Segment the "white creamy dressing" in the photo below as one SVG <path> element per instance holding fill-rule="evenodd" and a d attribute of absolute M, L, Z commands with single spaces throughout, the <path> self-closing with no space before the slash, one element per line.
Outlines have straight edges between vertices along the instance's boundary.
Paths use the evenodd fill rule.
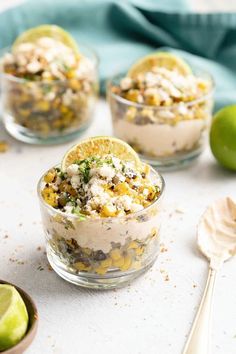
<path fill-rule="evenodd" d="M 152 124 L 140 125 L 134 124 L 122 119 L 114 121 L 114 129 L 115 135 L 124 140 L 130 142 L 135 142 L 141 148 L 143 152 L 150 153 L 154 156 L 164 156 L 173 154 L 178 151 L 191 149 L 199 140 L 201 137 L 202 132 L 206 126 L 205 120 L 198 119 L 182 121 L 173 126 L 168 124 Z"/>
<path fill-rule="evenodd" d="M 80 247 L 93 249 L 94 250 L 101 250 L 105 253 L 109 252 L 112 248 L 112 243 L 119 243 L 123 246 L 129 237 L 132 240 L 143 240 L 149 236 L 153 229 L 159 230 L 160 224 L 160 216 L 158 215 L 150 217 L 149 220 L 142 222 L 134 219 L 126 222 L 122 219 L 115 218 L 110 220 L 110 222 L 104 221 L 102 218 L 82 221 L 78 221 L 67 216 L 67 219 L 72 221 L 74 228 L 66 229 L 64 225 L 58 222 L 51 216 L 45 213 L 43 216 L 45 228 L 50 235 L 57 235 L 67 240 L 72 238 L 77 241 Z"/>
<path fill-rule="evenodd" d="M 236 255 L 236 201 L 228 197 L 216 201 L 213 205 L 208 207 L 206 211 L 203 215 L 200 221 L 198 228 L 198 245 L 200 249 L 206 257 L 210 260 L 212 268 L 217 269 L 221 264 L 232 256 Z"/>

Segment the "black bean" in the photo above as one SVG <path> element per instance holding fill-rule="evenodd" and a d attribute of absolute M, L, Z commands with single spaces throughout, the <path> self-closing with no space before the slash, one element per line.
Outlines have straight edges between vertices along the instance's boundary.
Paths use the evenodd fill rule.
<path fill-rule="evenodd" d="M 95 251 L 93 255 L 93 259 L 97 261 L 101 261 L 106 259 L 107 258 L 105 253 L 101 250 L 97 250 L 99 251 Z"/>
<path fill-rule="evenodd" d="M 90 259 L 86 256 L 80 253 L 81 254 L 74 254 L 73 257 L 73 261 L 74 263 L 78 262 L 82 262 L 87 265 L 90 263 L 89 260 Z"/>

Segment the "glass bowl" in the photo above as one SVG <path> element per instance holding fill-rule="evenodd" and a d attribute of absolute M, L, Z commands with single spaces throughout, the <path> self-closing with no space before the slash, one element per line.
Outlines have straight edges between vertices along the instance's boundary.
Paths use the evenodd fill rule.
<path fill-rule="evenodd" d="M 129 215 L 118 217 L 100 218 L 96 218 L 87 217 L 85 220 L 73 214 L 67 214 L 48 205 L 41 196 L 41 192 L 45 183 L 43 179 L 45 174 L 43 175 L 38 184 L 38 195 L 40 203 L 42 222 L 46 238 L 47 257 L 52 267 L 61 277 L 70 282 L 83 287 L 102 289 L 114 288 L 128 283 L 151 267 L 157 257 L 159 251 L 160 239 L 161 209 L 164 186 L 164 180 L 155 170 L 151 169 L 151 177 L 153 181 L 159 181 L 161 185 L 161 192 L 159 198 L 147 207 L 140 211 Z"/>
<path fill-rule="evenodd" d="M 80 45 L 80 51 L 91 63 L 88 79 L 82 79 L 75 78 L 64 80 L 54 80 L 50 82 L 42 81 L 34 81 L 20 78 L 1 72 L 1 89 L 2 93 L 1 97 L 3 117 L 3 122 L 8 132 L 17 139 L 24 142 L 34 144 L 48 144 L 59 143 L 71 140 L 88 127 L 92 119 L 92 115 L 98 95 L 98 59 L 94 51 L 86 46 Z M 10 49 L 1 52 L 1 56 Z"/>
<path fill-rule="evenodd" d="M 161 170 L 175 169 L 187 165 L 201 154 L 207 142 L 212 113 L 213 103 L 213 82 L 210 75 L 196 70 L 194 74 L 199 77 L 209 79 L 212 89 L 208 94 L 196 100 L 185 103 L 181 102 L 168 107 L 156 107 L 132 102 L 112 92 L 112 87 L 118 84 L 124 75 L 119 74 L 111 79 L 107 85 L 107 97 L 109 104 L 112 117 L 114 135 L 129 143 L 139 154 L 144 161 L 156 167 Z"/>

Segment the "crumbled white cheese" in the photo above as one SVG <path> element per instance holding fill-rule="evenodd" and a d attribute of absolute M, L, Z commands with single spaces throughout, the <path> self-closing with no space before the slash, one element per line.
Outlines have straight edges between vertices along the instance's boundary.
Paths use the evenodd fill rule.
<path fill-rule="evenodd" d="M 26 67 L 28 72 L 30 73 L 34 73 L 32 74 L 36 73 L 42 69 L 42 67 L 41 63 L 35 60 L 36 61 L 33 61 L 28 64 L 27 65 Z"/>
<path fill-rule="evenodd" d="M 126 77 L 122 79 L 120 83 L 120 85 L 122 89 L 123 90 L 127 90 L 131 88 L 132 84 L 132 79 L 130 77 Z"/>
<path fill-rule="evenodd" d="M 78 169 L 79 169 L 77 164 L 71 164 L 71 165 L 67 167 L 66 171 L 69 176 L 72 176 L 78 174 Z"/>
<path fill-rule="evenodd" d="M 78 188 L 80 186 L 81 182 L 80 176 L 78 175 L 73 175 L 71 178 L 71 184 L 74 189 Z"/>
<path fill-rule="evenodd" d="M 123 209 L 126 211 L 127 211 L 131 210 L 132 200 L 130 196 L 124 195 L 120 197 L 116 197 L 115 204 L 118 208 Z"/>
<path fill-rule="evenodd" d="M 184 103 L 182 102 L 180 102 L 177 109 L 179 114 L 186 115 L 188 113 L 188 109 Z"/>
<path fill-rule="evenodd" d="M 70 213 L 71 215 L 73 208 L 74 207 L 70 205 L 66 205 L 64 208 L 66 213 Z"/>
<path fill-rule="evenodd" d="M 104 177 L 108 179 L 109 180 L 110 180 L 115 176 L 115 172 L 114 168 L 111 168 L 113 167 L 107 165 L 103 165 L 103 166 L 97 169 L 98 174 L 102 177 Z"/>
<path fill-rule="evenodd" d="M 98 196 L 102 197 L 104 194 L 104 190 L 101 185 L 100 185 L 97 183 L 93 183 L 92 185 L 91 183 L 90 192 L 92 196 Z"/>
<path fill-rule="evenodd" d="M 69 106 L 71 103 L 73 99 L 73 92 L 69 87 L 65 92 L 62 97 L 63 103 L 64 105 Z"/>
<path fill-rule="evenodd" d="M 134 202 L 131 206 L 131 212 L 134 212 L 132 213 L 140 211 L 143 209 L 143 206 L 139 204 L 135 203 Z"/>

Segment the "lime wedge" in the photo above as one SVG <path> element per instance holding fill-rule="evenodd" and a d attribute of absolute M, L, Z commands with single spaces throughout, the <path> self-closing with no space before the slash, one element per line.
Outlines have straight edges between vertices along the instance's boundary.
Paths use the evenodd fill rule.
<path fill-rule="evenodd" d="M 16 51 L 18 46 L 23 43 L 24 43 L 28 42 L 33 43 L 42 37 L 48 37 L 53 38 L 61 42 L 72 49 L 77 55 L 79 51 L 78 47 L 76 42 L 70 34 L 60 27 L 55 25 L 42 25 L 28 30 L 24 32 L 17 38 L 13 44 L 12 49 L 14 51 Z"/>
<path fill-rule="evenodd" d="M 191 69 L 189 66 L 184 60 L 177 56 L 171 53 L 167 52 L 157 52 L 146 56 L 142 58 L 135 63 L 133 65 L 128 72 L 128 76 L 129 76 L 133 78 L 137 76 L 138 74 L 146 72 L 151 70 L 154 66 L 159 67 L 164 67 L 170 70 L 176 70 L 183 75 L 187 75 L 192 73 Z"/>
<path fill-rule="evenodd" d="M 62 163 L 62 170 L 66 170 L 67 167 L 76 161 L 85 159 L 92 156 L 97 156 L 101 157 L 108 154 L 112 154 L 116 156 L 122 160 L 128 161 L 132 161 L 137 167 L 141 165 L 141 162 L 137 154 L 128 144 L 121 140 L 113 137 L 101 136 L 89 138 L 80 142 L 74 146 L 67 152 L 63 158 Z"/>
<path fill-rule="evenodd" d="M 28 324 L 28 315 L 26 307 L 24 302 L 17 290 L 11 285 L 0 284 L 0 351 L 10 348 L 18 343 L 22 339 L 25 334 L 27 330 Z"/>

